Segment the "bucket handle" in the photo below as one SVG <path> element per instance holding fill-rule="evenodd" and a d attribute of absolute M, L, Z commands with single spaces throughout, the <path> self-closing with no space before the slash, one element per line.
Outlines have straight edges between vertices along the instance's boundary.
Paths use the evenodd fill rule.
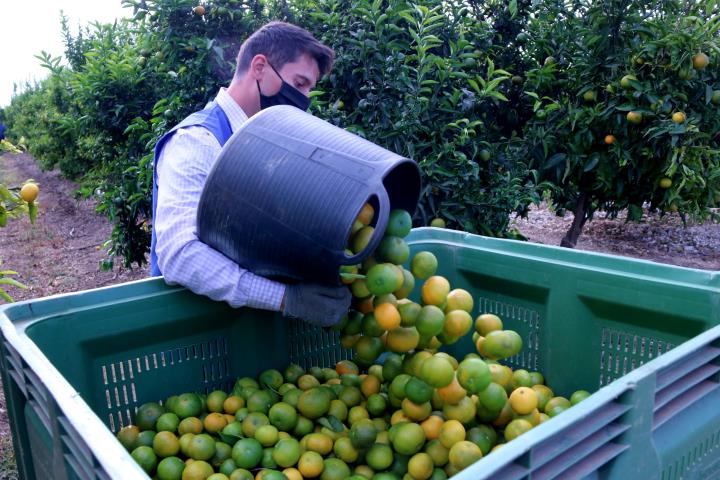
<path fill-rule="evenodd" d="M 383 186 L 376 193 L 379 205 L 379 213 L 377 222 L 371 239 L 365 249 L 350 257 L 346 257 L 344 252 L 340 252 L 341 258 L 340 265 L 352 265 L 360 263 L 369 256 L 368 252 L 372 252 L 376 250 L 384 234 L 389 220 L 390 208 L 390 201 L 386 190 Z"/>

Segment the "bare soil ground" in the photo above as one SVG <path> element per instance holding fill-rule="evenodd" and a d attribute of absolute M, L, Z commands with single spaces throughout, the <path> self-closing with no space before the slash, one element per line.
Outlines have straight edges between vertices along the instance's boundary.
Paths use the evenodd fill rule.
<path fill-rule="evenodd" d="M 626 216 L 623 212 L 617 219 L 606 218 L 601 212 L 592 221 L 587 223 L 578 241 L 576 249 L 644 259 L 679 266 L 708 270 L 720 270 L 720 225 L 711 223 L 697 224 L 689 222 L 685 226 L 677 213 L 661 216 L 655 213 L 645 214 L 640 223 L 626 222 Z M 573 217 L 571 213 L 563 217 L 557 216 L 544 204 L 538 207 L 533 207 L 527 219 L 513 219 L 513 225 L 532 242 L 550 245 L 558 245 L 572 223 Z"/>
<path fill-rule="evenodd" d="M 110 272 L 100 272 L 99 263 L 105 256 L 101 246 L 110 236 L 111 226 L 105 217 L 96 213 L 94 200 L 75 199 L 73 193 L 78 185 L 61 177 L 57 171 L 42 172 L 29 154 L 0 156 L 0 183 L 16 185 L 31 177 L 40 184 L 39 215 L 35 224 L 31 225 L 28 219 L 12 222 L 0 231 L 0 255 L 5 267 L 21 272 L 17 279 L 28 286 L 27 290 L 7 289 L 16 301 L 87 289 L 139 279 L 148 276 L 147 267 L 129 270 L 117 266 Z M 626 223 L 624 218 L 606 219 L 599 216 L 587 225 L 577 245 L 579 249 L 639 258 L 687 267 L 720 271 L 720 226 L 716 224 L 684 225 L 677 214 L 662 216 L 650 214 L 639 223 Z M 561 218 L 556 216 L 546 204 L 532 209 L 528 219 L 514 219 L 513 223 L 530 241 L 557 246 L 573 220 L 571 215 Z M 0 385 L 0 480 L 16 478 L 6 407 Z"/>

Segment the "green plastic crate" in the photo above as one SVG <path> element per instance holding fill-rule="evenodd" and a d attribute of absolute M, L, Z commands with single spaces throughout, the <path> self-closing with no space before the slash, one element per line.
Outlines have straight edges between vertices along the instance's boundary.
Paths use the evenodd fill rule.
<path fill-rule="evenodd" d="M 522 353 L 507 362 L 512 366 L 542 371 L 553 390 L 565 396 L 578 389 L 599 390 L 583 403 L 533 430 L 462 472 L 457 479 L 634 478 L 720 478 L 720 328 L 711 328 L 720 323 L 720 274 L 519 242 L 486 238 L 441 229 L 416 229 L 408 238 L 412 251 L 429 250 L 438 255 L 440 271 L 455 288 L 467 288 L 476 300 L 475 312 L 496 312 L 527 341 Z M 254 375 L 267 368 L 282 368 L 288 363 L 328 366 L 348 356 L 335 335 L 260 310 L 234 310 L 178 287 L 167 287 L 159 278 L 5 306 L 0 309 L 0 364 L 20 472 L 23 478 L 147 478 L 113 437 L 139 405 L 180 392 L 229 389 L 237 376 Z M 459 356 L 473 349 L 468 338 L 449 349 Z"/>

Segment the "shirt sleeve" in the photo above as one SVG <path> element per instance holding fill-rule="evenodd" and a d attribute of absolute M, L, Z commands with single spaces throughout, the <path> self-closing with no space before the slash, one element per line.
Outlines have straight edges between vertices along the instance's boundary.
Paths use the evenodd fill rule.
<path fill-rule="evenodd" d="M 197 235 L 196 219 L 198 203 L 208 174 L 221 149 L 219 144 L 209 131 L 201 127 L 190 127 L 176 132 L 166 143 L 157 162 L 158 176 L 158 199 L 154 226 L 157 238 L 156 250 L 159 266 L 167 283 L 182 285 L 194 292 L 218 301 L 224 301 L 233 307 L 248 306 L 254 308 L 279 311 L 285 290 L 285 285 L 254 274 L 244 269 L 232 260 L 200 241 Z"/>

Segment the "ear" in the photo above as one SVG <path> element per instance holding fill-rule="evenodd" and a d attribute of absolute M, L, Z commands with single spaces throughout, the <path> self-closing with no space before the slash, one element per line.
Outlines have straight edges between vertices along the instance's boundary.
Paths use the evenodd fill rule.
<path fill-rule="evenodd" d="M 258 80 L 262 79 L 268 67 L 268 62 L 266 56 L 262 54 L 257 54 L 252 58 L 248 72 L 254 79 Z"/>

